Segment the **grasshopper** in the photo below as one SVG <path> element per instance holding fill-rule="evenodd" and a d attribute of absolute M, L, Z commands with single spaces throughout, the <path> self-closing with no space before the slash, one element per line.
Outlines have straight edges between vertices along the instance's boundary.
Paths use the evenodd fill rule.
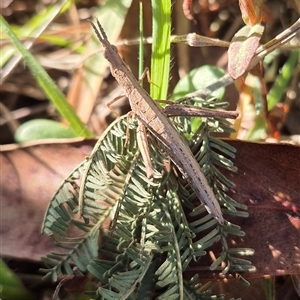
<path fill-rule="evenodd" d="M 187 144 L 183 139 L 163 112 L 162 108 L 159 107 L 145 90 L 140 85 L 138 81 L 126 65 L 119 55 L 116 47 L 109 42 L 106 34 L 98 19 L 97 21 L 98 28 L 91 21 L 91 24 L 97 36 L 103 47 L 104 56 L 110 64 L 111 73 L 122 87 L 126 96 L 127 96 L 132 110 L 136 115 L 138 119 L 152 134 L 156 138 L 161 142 L 172 161 L 184 176 L 201 202 L 205 205 L 206 210 L 222 225 L 224 220 L 219 203 L 216 198 L 206 178 L 202 172 L 199 165 Z"/>

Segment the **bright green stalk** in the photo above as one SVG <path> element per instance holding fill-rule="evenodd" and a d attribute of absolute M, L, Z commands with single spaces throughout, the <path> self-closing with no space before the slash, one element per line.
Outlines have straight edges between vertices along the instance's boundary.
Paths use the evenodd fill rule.
<path fill-rule="evenodd" d="M 143 24 L 143 6 L 142 2 L 140 2 L 139 11 L 139 40 L 140 38 L 139 45 L 139 70 L 138 74 L 140 79 L 144 71 L 144 45 L 143 41 L 144 37 Z M 143 86 L 143 79 L 141 82 L 141 86 Z"/>
<path fill-rule="evenodd" d="M 153 41 L 152 48 L 151 71 L 151 75 L 150 94 L 153 99 L 165 100 L 167 96 L 168 87 L 169 83 L 170 69 L 170 45 L 171 23 L 171 0 L 152 0 L 152 11 L 153 15 L 152 18 L 153 26 L 152 31 Z"/>

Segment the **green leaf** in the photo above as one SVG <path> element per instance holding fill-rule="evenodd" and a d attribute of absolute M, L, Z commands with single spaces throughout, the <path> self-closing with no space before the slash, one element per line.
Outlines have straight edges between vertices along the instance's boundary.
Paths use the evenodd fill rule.
<path fill-rule="evenodd" d="M 198 90 L 200 90 L 215 82 L 219 79 L 224 76 L 225 73 L 223 69 L 213 66 L 206 65 L 198 68 L 193 69 L 190 73 L 181 79 L 177 84 L 172 94 L 171 99 L 176 100 L 181 98 L 188 94 Z M 213 98 L 221 99 L 225 92 L 225 88 L 223 87 L 213 92 L 210 96 Z"/>
<path fill-rule="evenodd" d="M 37 140 L 41 139 L 62 138 L 71 138 L 76 137 L 73 131 L 69 128 L 58 122 L 50 120 L 44 119 L 35 119 L 24 123 L 17 129 L 14 135 L 16 142 L 21 143 L 29 141 Z"/>
<path fill-rule="evenodd" d="M 266 136 L 266 126 L 265 119 L 260 115 L 256 117 L 254 126 L 251 129 L 248 133 L 246 139 L 249 140 L 254 141 L 258 141 L 265 138 Z"/>
<path fill-rule="evenodd" d="M 35 297 L 27 291 L 20 280 L 17 276 L 17 275 L 12 272 L 3 261 L 4 260 L 0 259 L 0 272 L 1 276 L 0 281 L 0 297 L 1 299 L 12 300 L 20 300 L 22 299 L 26 300 L 35 299 Z"/>

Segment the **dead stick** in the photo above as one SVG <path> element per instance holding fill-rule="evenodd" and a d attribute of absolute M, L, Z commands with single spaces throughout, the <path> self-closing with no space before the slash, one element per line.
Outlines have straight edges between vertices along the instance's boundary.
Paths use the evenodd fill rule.
<path fill-rule="evenodd" d="M 165 115 L 169 116 L 175 116 L 196 117 L 204 117 L 221 118 L 236 119 L 238 116 L 238 112 L 235 111 L 217 110 L 205 108 L 182 104 L 173 104 L 165 107 L 163 111 Z"/>

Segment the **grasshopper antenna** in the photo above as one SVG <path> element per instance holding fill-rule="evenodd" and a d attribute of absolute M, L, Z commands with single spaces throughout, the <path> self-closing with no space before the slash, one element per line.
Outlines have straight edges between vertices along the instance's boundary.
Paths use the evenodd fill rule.
<path fill-rule="evenodd" d="M 108 43 L 107 35 L 106 34 L 98 19 L 97 20 L 98 29 L 96 26 L 90 19 L 86 20 L 91 24 L 92 27 L 95 32 L 97 37 L 101 43 Z"/>

